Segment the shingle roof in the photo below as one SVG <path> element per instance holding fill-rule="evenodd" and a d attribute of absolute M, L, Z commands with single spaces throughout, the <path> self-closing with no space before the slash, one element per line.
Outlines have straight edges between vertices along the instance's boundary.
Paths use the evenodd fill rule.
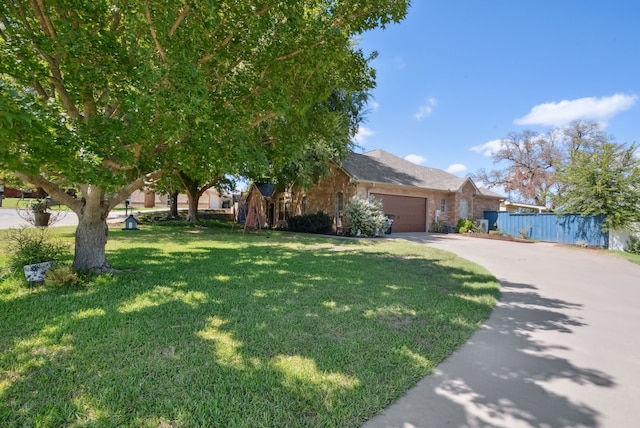
<path fill-rule="evenodd" d="M 485 196 L 497 198 L 501 199 L 505 199 L 505 196 L 499 194 L 489 189 L 483 187 L 479 187 L 480 192 Z"/>
<path fill-rule="evenodd" d="M 418 165 L 382 150 L 378 149 L 361 154 L 351 153 L 343 160 L 342 169 L 356 181 L 366 181 L 415 187 L 436 190 L 453 192 L 458 190 L 470 178 L 461 178 L 439 169 Z M 484 196 L 502 197 L 487 189 L 479 189 Z"/>
<path fill-rule="evenodd" d="M 272 197 L 276 190 L 276 186 L 275 184 L 267 183 L 255 183 L 256 188 L 259 190 L 262 196 L 267 198 Z"/>

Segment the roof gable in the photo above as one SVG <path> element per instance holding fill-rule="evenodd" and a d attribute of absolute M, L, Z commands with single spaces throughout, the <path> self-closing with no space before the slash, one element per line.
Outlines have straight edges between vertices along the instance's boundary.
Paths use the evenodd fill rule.
<path fill-rule="evenodd" d="M 270 183 L 254 183 L 254 185 L 258 190 L 263 197 L 268 198 L 272 197 L 274 194 L 276 190 L 277 185 Z"/>

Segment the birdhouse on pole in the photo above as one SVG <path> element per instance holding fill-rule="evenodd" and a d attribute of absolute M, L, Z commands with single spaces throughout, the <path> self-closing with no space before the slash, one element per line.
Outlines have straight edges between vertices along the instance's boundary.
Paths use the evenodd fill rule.
<path fill-rule="evenodd" d="M 137 227 L 137 220 L 132 216 L 134 215 L 129 215 L 125 220 L 125 226 L 122 230 L 139 230 Z"/>

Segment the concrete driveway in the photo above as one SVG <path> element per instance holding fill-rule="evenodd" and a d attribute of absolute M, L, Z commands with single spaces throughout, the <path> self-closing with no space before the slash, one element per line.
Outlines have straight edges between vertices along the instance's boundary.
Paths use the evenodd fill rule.
<path fill-rule="evenodd" d="M 542 243 L 532 244 L 505 242 L 454 235 L 395 234 L 390 237 L 406 239 L 452 252 L 485 267 L 502 282 L 502 298 L 486 323 L 458 350 L 438 367 L 434 374 L 422 380 L 401 399 L 364 426 L 368 428 L 391 427 L 604 427 L 620 428 L 640 426 L 640 266 L 612 255 Z"/>

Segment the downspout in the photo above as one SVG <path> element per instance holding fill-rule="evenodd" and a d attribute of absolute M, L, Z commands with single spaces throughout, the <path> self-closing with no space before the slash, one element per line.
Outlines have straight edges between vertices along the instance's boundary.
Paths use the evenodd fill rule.
<path fill-rule="evenodd" d="M 370 183 L 370 187 L 367 187 L 367 198 L 368 200 L 371 196 L 371 188 L 372 190 L 375 186 L 375 184 L 376 183 L 372 182 Z"/>

